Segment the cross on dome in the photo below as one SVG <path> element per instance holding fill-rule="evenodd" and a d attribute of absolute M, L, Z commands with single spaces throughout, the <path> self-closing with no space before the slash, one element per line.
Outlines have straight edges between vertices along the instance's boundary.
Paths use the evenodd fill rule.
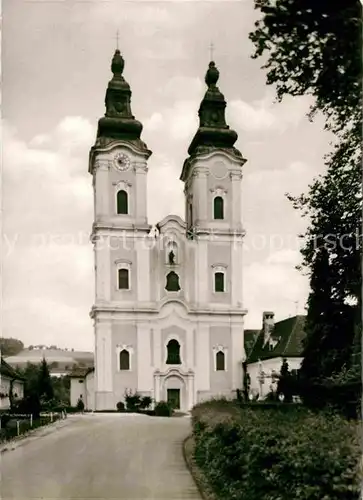
<path fill-rule="evenodd" d="M 210 53 L 210 61 L 213 61 L 213 56 L 215 47 L 212 41 L 209 47 Z"/>

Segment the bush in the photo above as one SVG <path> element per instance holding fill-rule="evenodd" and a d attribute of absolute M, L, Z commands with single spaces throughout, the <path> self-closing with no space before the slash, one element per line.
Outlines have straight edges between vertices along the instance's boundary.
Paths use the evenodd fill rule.
<path fill-rule="evenodd" d="M 340 416 L 326 413 L 315 414 L 300 405 L 290 406 L 290 410 L 286 409 L 288 405 L 276 405 L 275 409 L 267 408 L 262 411 L 255 411 L 252 404 L 241 409 L 234 404 L 219 403 L 214 401 L 199 405 L 192 412 L 193 431 L 195 442 L 195 461 L 202 470 L 208 482 L 219 499 L 250 500 L 291 500 L 357 500 L 359 491 L 358 462 L 360 457 L 359 436 L 360 429 L 355 422 L 349 422 Z"/>
<path fill-rule="evenodd" d="M 117 411 L 121 412 L 124 411 L 125 407 L 125 404 L 121 401 L 119 401 L 116 405 Z"/>
<path fill-rule="evenodd" d="M 127 391 L 126 389 L 124 396 L 127 410 L 133 411 L 137 412 L 140 408 L 141 402 L 142 400 L 141 395 L 136 392 L 134 394 L 131 390 Z"/>
<path fill-rule="evenodd" d="M 41 405 L 38 396 L 34 395 L 29 395 L 21 400 L 14 403 L 11 409 L 11 413 L 20 414 L 32 414 L 34 419 L 36 419 L 39 417 L 41 410 Z"/>
<path fill-rule="evenodd" d="M 148 396 L 145 396 L 141 399 L 140 408 L 141 409 L 145 410 L 149 408 L 152 403 L 152 398 Z"/>
<path fill-rule="evenodd" d="M 165 401 L 160 401 L 155 405 L 155 409 L 154 409 L 156 417 L 157 416 L 164 416 L 169 417 L 172 415 L 173 411 L 172 407 Z"/>

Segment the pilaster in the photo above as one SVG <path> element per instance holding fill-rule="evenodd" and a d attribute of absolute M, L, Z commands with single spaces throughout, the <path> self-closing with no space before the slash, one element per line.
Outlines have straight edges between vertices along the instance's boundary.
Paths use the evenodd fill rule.
<path fill-rule="evenodd" d="M 186 364 L 188 369 L 194 369 L 194 332 L 193 328 L 189 327 L 187 333 L 187 339 L 186 352 L 187 362 Z"/>
<path fill-rule="evenodd" d="M 141 163 L 136 163 L 134 170 L 135 170 L 136 184 L 136 211 L 135 216 L 136 220 L 136 224 L 147 224 L 147 170 L 148 172 L 147 166 L 145 161 Z"/>
<path fill-rule="evenodd" d="M 101 301 L 109 302 L 111 299 L 111 273 L 110 250 L 110 240 L 109 236 L 97 234 L 94 238 L 95 269 L 96 279 L 96 302 Z"/>
<path fill-rule="evenodd" d="M 242 236 L 235 235 L 231 242 L 231 303 L 233 307 L 242 308 L 243 304 L 242 276 L 243 270 L 242 266 L 243 254 L 243 245 Z"/>
<path fill-rule="evenodd" d="M 245 359 L 244 338 L 243 323 L 238 323 L 240 324 L 231 325 L 231 330 L 232 346 L 230 356 L 231 356 L 232 376 L 232 391 L 242 387 L 243 380 L 242 367 L 242 363 Z"/>
<path fill-rule="evenodd" d="M 200 304 L 204 304 L 208 302 L 208 286 L 209 282 L 208 277 L 208 240 L 200 238 L 197 242 L 196 247 L 196 271 L 195 275 L 196 295 L 196 301 Z"/>
<path fill-rule="evenodd" d="M 96 337 L 96 348 L 97 352 L 96 365 L 96 371 L 95 390 L 98 392 L 109 392 L 113 390 L 112 371 L 113 366 L 112 359 L 113 361 L 112 344 L 112 330 L 110 322 L 102 321 L 95 321 Z"/>
<path fill-rule="evenodd" d="M 95 191 L 94 202 L 95 220 L 107 218 L 110 214 L 109 213 L 110 209 L 109 190 L 109 164 L 108 160 L 96 160 L 94 174 L 95 178 L 94 187 Z"/>
<path fill-rule="evenodd" d="M 199 324 L 197 334 L 197 350 L 196 354 L 197 364 L 196 368 L 197 378 L 197 387 L 199 391 L 210 391 L 210 356 L 211 358 L 210 349 L 210 337 L 209 326 L 204 324 Z"/>
<path fill-rule="evenodd" d="M 233 171 L 230 173 L 232 196 L 232 211 L 231 209 L 232 217 L 232 228 L 236 229 L 240 228 L 242 225 L 241 221 L 242 217 L 241 210 L 241 187 L 242 171 Z"/>
<path fill-rule="evenodd" d="M 208 186 L 207 181 L 208 173 L 208 169 L 204 167 L 196 167 L 193 172 L 193 199 L 195 204 L 196 214 L 196 225 L 203 227 L 207 223 L 208 217 Z"/>
<path fill-rule="evenodd" d="M 150 255 L 151 253 L 144 238 L 140 238 L 135 241 L 136 245 L 137 253 L 137 288 L 138 302 L 148 302 L 151 300 L 150 279 Z"/>
<path fill-rule="evenodd" d="M 194 398 L 194 373 L 190 372 L 189 371 L 187 379 L 187 383 L 188 405 L 187 410 L 189 410 L 193 408 L 195 399 Z"/>
<path fill-rule="evenodd" d="M 141 323 L 137 325 L 137 357 L 138 387 L 138 391 L 143 392 L 147 392 L 151 390 L 153 385 L 152 379 L 151 366 L 150 332 L 149 324 L 143 324 Z"/>

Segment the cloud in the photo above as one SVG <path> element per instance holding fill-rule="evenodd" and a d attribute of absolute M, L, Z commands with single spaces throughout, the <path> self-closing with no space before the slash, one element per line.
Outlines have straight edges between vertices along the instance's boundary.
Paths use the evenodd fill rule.
<path fill-rule="evenodd" d="M 150 166 L 148 176 L 148 216 L 150 224 L 158 222 L 166 216 L 170 214 L 175 214 L 184 218 L 184 204 L 183 183 L 179 180 L 180 172 L 179 167 L 165 156 L 156 154 L 151 157 L 149 161 Z"/>
<path fill-rule="evenodd" d="M 305 314 L 305 306 L 309 288 L 308 279 L 295 269 L 294 265 L 299 259 L 299 253 L 288 250 L 284 250 L 269 254 L 264 260 L 245 266 L 243 278 L 245 302 L 245 306 L 249 312 L 244 323 L 246 328 L 258 328 L 261 324 L 263 310 L 270 310 L 275 312 L 275 317 L 277 321 L 287 318 L 296 314 Z"/>
<path fill-rule="evenodd" d="M 281 103 L 274 102 L 274 97 L 271 91 L 267 91 L 262 99 L 253 101 L 250 103 L 240 99 L 230 101 L 227 108 L 227 115 L 236 128 L 253 133 L 264 131 L 274 131 L 280 134 L 284 132 L 290 127 L 297 127 L 302 120 L 305 119 L 312 101 L 309 96 L 296 97 L 286 96 Z"/>
<path fill-rule="evenodd" d="M 81 117 L 65 117 L 53 131 L 35 137 L 27 143 L 19 139 L 15 129 L 6 124 L 3 128 L 3 204 L 4 208 L 3 229 L 3 334 L 17 337 L 29 343 L 48 340 L 52 343 L 63 339 L 64 345 L 73 346 L 87 344 L 91 349 L 92 337 L 92 325 L 88 315 L 93 299 L 93 255 L 89 237 L 93 215 L 93 202 L 91 178 L 87 171 L 87 162 L 85 162 L 94 132 L 88 121 Z"/>
<path fill-rule="evenodd" d="M 163 100 L 172 100 L 173 104 L 171 106 L 162 108 L 158 111 L 153 113 L 148 117 L 143 119 L 144 129 L 144 133 L 149 136 L 151 141 L 162 134 L 170 140 L 177 142 L 183 141 L 183 146 L 187 145 L 187 140 L 192 138 L 199 125 L 198 115 L 197 111 L 203 96 L 203 90 L 204 86 L 202 82 L 199 78 L 195 78 L 182 76 L 178 76 L 169 79 L 162 89 Z M 183 99 L 184 94 L 189 99 Z"/>

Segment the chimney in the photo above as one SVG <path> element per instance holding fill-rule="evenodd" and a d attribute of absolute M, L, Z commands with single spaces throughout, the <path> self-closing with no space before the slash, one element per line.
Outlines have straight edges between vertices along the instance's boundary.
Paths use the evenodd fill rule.
<path fill-rule="evenodd" d="M 270 311 L 264 311 L 263 314 L 263 322 L 264 342 L 264 347 L 266 344 L 269 340 L 274 327 L 274 312 Z"/>

